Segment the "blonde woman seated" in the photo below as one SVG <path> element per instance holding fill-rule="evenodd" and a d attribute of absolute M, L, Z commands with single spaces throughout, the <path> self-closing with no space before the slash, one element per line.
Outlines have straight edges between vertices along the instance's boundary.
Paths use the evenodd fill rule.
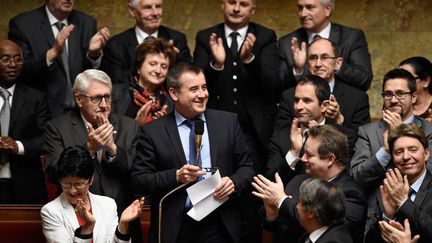
<path fill-rule="evenodd" d="M 90 242 L 94 243 L 111 242 L 130 242 L 129 227 L 129 222 L 139 217 L 144 203 L 144 199 L 136 200 L 128 207 L 123 211 L 119 221 L 117 214 L 117 207 L 115 201 L 109 197 L 96 195 L 89 192 L 89 188 L 93 180 L 93 159 L 85 148 L 78 146 L 65 148 L 58 162 L 58 174 L 63 191 L 61 195 L 54 200 L 45 205 L 41 210 L 43 228 L 43 232 L 48 242 Z"/>
<path fill-rule="evenodd" d="M 176 56 L 176 51 L 171 43 L 162 39 L 153 38 L 145 41 L 137 47 L 135 54 L 135 62 L 137 73 L 128 83 L 122 83 L 113 86 L 113 109 L 114 113 L 121 114 L 135 119 L 140 126 L 146 123 L 165 115 L 173 110 L 173 104 L 169 97 L 167 90 L 165 86 L 165 82 L 169 68 L 174 64 Z"/>

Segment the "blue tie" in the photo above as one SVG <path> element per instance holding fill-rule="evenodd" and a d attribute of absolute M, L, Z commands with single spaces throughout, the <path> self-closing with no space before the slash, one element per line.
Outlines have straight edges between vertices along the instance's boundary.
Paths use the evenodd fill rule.
<path fill-rule="evenodd" d="M 196 159 L 196 155 L 195 140 L 194 121 L 192 120 L 185 120 L 184 123 L 190 130 L 189 137 L 189 159 L 188 163 L 192 165 L 195 165 Z"/>

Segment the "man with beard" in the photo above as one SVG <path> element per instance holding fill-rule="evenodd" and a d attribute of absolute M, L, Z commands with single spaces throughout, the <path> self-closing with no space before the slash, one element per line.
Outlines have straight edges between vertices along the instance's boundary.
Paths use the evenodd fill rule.
<path fill-rule="evenodd" d="M 24 62 L 20 48 L 13 42 L 6 40 L 0 40 L 0 120 L 1 126 L 0 149 L 0 203 L 16 204 L 45 203 L 47 198 L 44 182 L 44 178 L 39 158 L 42 140 L 41 138 L 44 127 L 50 116 L 47 104 L 42 93 L 27 86 L 18 81 Z"/>
<path fill-rule="evenodd" d="M 368 220 L 367 225 L 370 224 L 376 203 L 375 200 L 380 183 L 381 184 L 390 165 L 391 156 L 387 140 L 388 133 L 403 123 L 408 124 L 415 124 L 422 129 L 426 136 L 429 143 L 429 148 L 432 148 L 432 125 L 422 118 L 414 116 L 413 111 L 413 105 L 416 100 L 416 80 L 408 71 L 401 69 L 392 69 L 384 76 L 382 89 L 383 103 L 382 119 L 378 121 L 363 126 L 359 128 L 357 141 L 355 147 L 355 153 L 351 161 L 350 169 L 350 173 L 358 184 L 363 188 L 368 196 Z M 431 167 L 431 161 L 428 166 Z"/>

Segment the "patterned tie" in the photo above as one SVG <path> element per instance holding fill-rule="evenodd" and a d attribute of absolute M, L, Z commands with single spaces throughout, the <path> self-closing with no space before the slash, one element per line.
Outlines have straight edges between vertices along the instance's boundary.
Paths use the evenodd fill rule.
<path fill-rule="evenodd" d="M 1 89 L 0 92 L 0 96 L 3 98 L 4 102 L 0 112 L 1 133 L 1 136 L 8 136 L 8 133 L 10 121 L 10 106 L 9 99 L 10 95 L 9 91 L 5 89 Z M 2 165 L 6 164 L 9 161 L 7 153 L 2 152 L 0 155 L 0 164 Z"/>
<path fill-rule="evenodd" d="M 68 52 L 65 44 L 62 54 L 61 52 L 61 57 L 65 71 L 67 79 L 67 86 L 65 96 L 65 106 L 68 107 L 72 107 L 74 106 L 74 102 L 72 94 L 72 89 L 70 76 L 70 72 L 68 58 Z M 65 26 L 65 24 L 61 22 L 57 22 L 53 25 L 55 25 L 59 31 L 60 32 Z"/>
<path fill-rule="evenodd" d="M 233 57 L 236 58 L 237 56 L 238 51 L 238 47 L 237 36 L 239 36 L 239 33 L 237 32 L 233 32 L 228 36 L 230 36 L 232 40 L 231 44 L 230 49 L 231 52 Z"/>
<path fill-rule="evenodd" d="M 416 193 L 415 190 L 410 187 L 408 193 L 408 199 L 412 201 L 415 201 L 411 199 L 413 195 L 417 194 Z"/>

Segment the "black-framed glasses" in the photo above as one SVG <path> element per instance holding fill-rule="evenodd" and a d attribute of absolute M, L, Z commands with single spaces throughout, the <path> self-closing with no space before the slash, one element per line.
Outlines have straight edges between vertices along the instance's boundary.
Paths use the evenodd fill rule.
<path fill-rule="evenodd" d="M 319 58 L 322 62 L 326 63 L 330 62 L 332 60 L 337 59 L 337 57 L 333 56 L 324 55 L 320 56 L 315 55 L 311 55 L 307 57 L 307 60 L 312 63 L 316 63 L 318 60 Z"/>
<path fill-rule="evenodd" d="M 382 97 L 387 100 L 391 100 L 393 96 L 397 99 L 399 100 L 400 99 L 404 99 L 408 94 L 411 95 L 412 93 L 413 92 L 408 92 L 398 91 L 394 93 L 392 92 L 385 92 L 381 93 Z"/>
<path fill-rule="evenodd" d="M 83 94 L 79 94 L 82 96 L 90 99 L 90 102 L 93 104 L 99 105 L 101 103 L 102 99 L 106 99 L 105 100 L 106 103 L 110 103 L 112 98 L 112 96 L 111 95 L 97 96 L 88 96 Z"/>
<path fill-rule="evenodd" d="M 203 169 L 207 172 L 211 172 L 211 174 L 214 174 L 218 169 L 218 167 L 205 167 L 201 168 Z"/>
<path fill-rule="evenodd" d="M 12 60 L 15 64 L 16 64 L 20 65 L 24 63 L 24 61 L 22 57 L 20 56 L 11 57 L 9 56 L 1 56 L 0 58 L 0 62 L 4 64 L 10 64 Z"/>
<path fill-rule="evenodd" d="M 87 182 L 78 182 L 74 183 L 64 182 L 60 181 L 61 186 L 64 188 L 68 189 L 72 187 L 75 187 L 77 189 L 82 189 L 86 187 L 89 182 L 89 180 L 85 181 Z"/>

